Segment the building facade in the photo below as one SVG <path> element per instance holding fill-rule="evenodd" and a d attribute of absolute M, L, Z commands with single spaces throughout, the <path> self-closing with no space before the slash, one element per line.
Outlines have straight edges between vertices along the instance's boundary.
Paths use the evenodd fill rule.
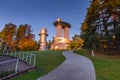
<path fill-rule="evenodd" d="M 56 21 L 53 23 L 56 28 L 56 35 L 53 40 L 53 42 L 51 48 L 52 49 L 67 49 L 68 46 L 70 42 L 69 35 L 69 30 L 71 26 L 69 23 L 61 21 L 60 17 L 59 19 L 58 17 L 57 21 Z"/>

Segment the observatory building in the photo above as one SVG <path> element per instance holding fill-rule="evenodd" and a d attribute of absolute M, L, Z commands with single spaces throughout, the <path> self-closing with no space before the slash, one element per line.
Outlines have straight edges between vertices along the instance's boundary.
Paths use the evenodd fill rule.
<path fill-rule="evenodd" d="M 42 28 L 39 35 L 40 37 L 40 46 L 39 50 L 46 50 L 46 37 L 48 36 L 46 28 Z"/>
<path fill-rule="evenodd" d="M 53 23 L 56 28 L 56 35 L 53 39 L 53 43 L 52 44 L 51 49 L 67 49 L 68 46 L 70 42 L 69 37 L 69 30 L 71 26 L 69 23 L 61 21 L 60 17 L 59 19 L 58 17 L 57 21 L 56 21 Z"/>

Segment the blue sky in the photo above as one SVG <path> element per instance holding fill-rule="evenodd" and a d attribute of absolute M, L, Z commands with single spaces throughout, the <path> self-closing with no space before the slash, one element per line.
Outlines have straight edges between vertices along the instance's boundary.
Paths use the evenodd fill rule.
<path fill-rule="evenodd" d="M 43 27 L 47 28 L 48 34 L 47 40 L 52 40 L 52 37 L 55 36 L 56 33 L 56 29 L 54 25 L 53 24 L 54 20 L 55 22 L 59 16 L 63 22 L 64 21 L 65 21 L 71 24 L 70 34 L 70 38 L 75 34 L 80 34 L 80 28 L 81 24 L 84 20 L 86 13 L 86 8 L 90 7 L 89 6 L 89 0 L 0 0 L 0 32 L 3 29 L 4 25 L 11 22 L 12 23 L 17 25 L 18 27 L 21 24 L 30 24 L 32 26 L 33 32 L 36 36 L 37 37 L 35 37 L 38 42 L 39 38 L 38 34 L 39 34 L 41 28 Z"/>

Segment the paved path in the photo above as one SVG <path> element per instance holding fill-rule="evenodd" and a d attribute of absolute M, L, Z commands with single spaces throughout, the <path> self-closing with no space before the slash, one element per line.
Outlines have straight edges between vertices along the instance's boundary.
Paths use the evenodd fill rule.
<path fill-rule="evenodd" d="M 47 74 L 47 75 L 40 78 L 37 80 L 96 80 L 96 77 L 94 67 L 91 61 L 87 58 L 73 53 L 73 51 L 66 51 L 64 52 L 63 53 L 63 54 L 66 58 L 66 60 L 59 66 L 51 72 Z"/>

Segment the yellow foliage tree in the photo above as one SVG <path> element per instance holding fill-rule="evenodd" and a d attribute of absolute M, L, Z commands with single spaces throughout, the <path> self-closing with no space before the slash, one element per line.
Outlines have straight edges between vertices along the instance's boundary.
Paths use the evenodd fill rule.
<path fill-rule="evenodd" d="M 73 38 L 73 39 L 69 45 L 69 49 L 81 49 L 84 44 L 84 41 L 81 37 L 80 39 L 80 35 L 75 35 Z"/>
<path fill-rule="evenodd" d="M 85 22 L 83 23 L 82 24 L 81 30 L 84 31 L 88 28 L 87 22 L 86 24 Z"/>

